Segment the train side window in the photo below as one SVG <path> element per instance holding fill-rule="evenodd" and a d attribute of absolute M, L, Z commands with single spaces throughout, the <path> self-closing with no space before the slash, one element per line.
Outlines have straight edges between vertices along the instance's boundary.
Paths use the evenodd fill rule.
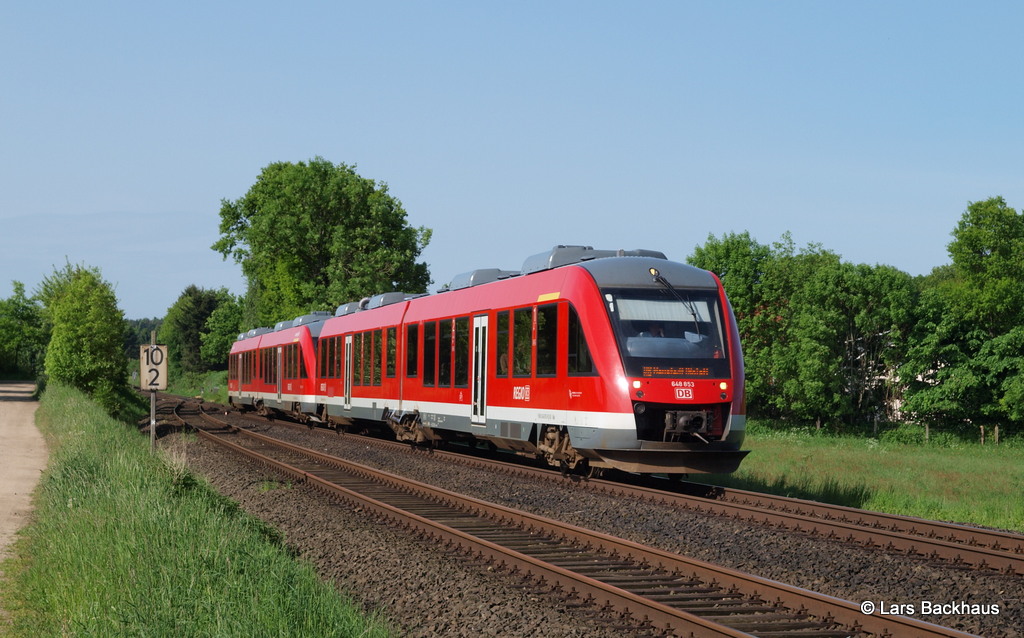
<path fill-rule="evenodd" d="M 355 333 L 353 336 L 353 342 L 352 346 L 353 350 L 352 381 L 352 386 L 362 386 L 362 364 L 363 360 L 362 353 L 362 345 L 363 337 L 362 333 Z"/>
<path fill-rule="evenodd" d="M 276 358 L 272 358 L 273 348 L 268 348 L 261 351 L 262 362 L 261 368 L 263 376 L 263 381 L 268 384 L 274 383 L 276 380 L 276 366 L 277 365 L 272 366 L 272 362 L 276 364 Z"/>
<path fill-rule="evenodd" d="M 423 325 L 425 329 L 424 338 L 423 379 L 423 386 L 435 386 L 435 380 L 437 357 L 437 338 L 436 334 L 437 326 L 436 322 L 427 322 Z"/>
<path fill-rule="evenodd" d="M 438 387 L 451 387 L 452 383 L 452 371 L 453 339 L 452 320 L 446 320 L 439 323 L 438 373 Z"/>
<path fill-rule="evenodd" d="M 413 324 L 406 327 L 406 376 L 412 378 L 418 376 L 418 369 L 417 365 L 419 352 L 419 324 Z"/>
<path fill-rule="evenodd" d="M 372 332 L 371 365 L 371 385 L 376 386 L 381 386 L 381 377 L 383 353 L 382 344 L 382 330 L 379 329 Z"/>
<path fill-rule="evenodd" d="M 309 378 L 308 369 L 305 363 L 305 357 L 301 347 L 296 343 L 294 347 L 295 349 L 299 378 L 304 380 Z"/>
<path fill-rule="evenodd" d="M 509 363 L 509 337 L 510 311 L 502 311 L 497 313 L 496 356 L 496 373 L 498 377 L 508 377 L 510 372 Z"/>
<path fill-rule="evenodd" d="M 397 351 L 397 338 L 396 340 L 397 330 L 394 326 L 386 329 L 386 376 L 393 379 L 396 375 Z"/>
<path fill-rule="evenodd" d="M 327 341 L 329 342 L 328 361 L 328 378 L 338 378 L 337 354 L 339 342 L 339 337 L 332 337 Z"/>
<path fill-rule="evenodd" d="M 595 375 L 596 371 L 581 323 L 579 315 L 571 303 L 568 307 L 568 372 L 570 376 L 588 376 Z"/>
<path fill-rule="evenodd" d="M 532 375 L 532 355 L 533 307 L 515 309 L 513 313 L 513 375 L 519 377 Z"/>
<path fill-rule="evenodd" d="M 556 372 L 556 365 L 558 349 L 558 343 L 557 339 L 558 329 L 557 313 L 558 309 L 557 304 L 550 304 L 537 307 L 536 320 L 536 370 L 537 376 L 554 376 Z"/>
<path fill-rule="evenodd" d="M 455 365 L 454 369 L 455 375 L 455 379 L 454 383 L 456 387 L 468 387 L 469 383 L 469 317 L 462 317 L 455 319 Z"/>

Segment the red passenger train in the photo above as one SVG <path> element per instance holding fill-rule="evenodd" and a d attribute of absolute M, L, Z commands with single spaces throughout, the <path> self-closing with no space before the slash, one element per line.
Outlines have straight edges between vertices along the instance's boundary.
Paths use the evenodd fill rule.
<path fill-rule="evenodd" d="M 457 277 L 447 290 L 429 296 L 386 293 L 339 307 L 336 313 L 316 313 L 245 334 L 232 346 L 229 364 L 229 392 L 232 405 L 264 411 L 279 411 L 339 428 L 370 423 L 387 425 L 399 439 L 421 443 L 464 440 L 488 442 L 498 448 L 537 457 L 562 468 L 593 471 L 613 467 L 628 472 L 673 474 L 734 471 L 747 452 L 740 450 L 745 431 L 744 368 L 736 321 L 719 279 L 710 272 L 667 260 L 662 253 L 644 250 L 606 251 L 583 246 L 561 246 L 527 259 L 521 271 L 477 270 Z"/>

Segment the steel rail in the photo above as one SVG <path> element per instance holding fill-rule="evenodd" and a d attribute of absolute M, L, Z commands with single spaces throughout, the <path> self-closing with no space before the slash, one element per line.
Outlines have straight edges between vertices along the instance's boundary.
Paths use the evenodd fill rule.
<path fill-rule="evenodd" d="M 972 538 L 958 540 L 936 537 L 933 530 L 948 529 L 955 526 L 897 515 L 881 514 L 853 508 L 844 508 L 860 515 L 857 520 L 832 518 L 824 513 L 841 511 L 839 507 L 805 501 L 805 508 L 797 510 L 775 508 L 757 504 L 712 499 L 653 490 L 646 493 L 656 500 L 698 512 L 705 511 L 752 522 L 772 524 L 789 530 L 829 539 L 836 539 L 921 557 L 981 568 L 997 569 L 1009 574 L 1024 573 L 1024 553 L 984 545 L 972 544 Z M 645 492 L 647 488 L 610 483 L 601 485 L 606 493 L 622 496 L 635 496 L 638 491 Z M 793 502 L 790 500 L 774 500 L 778 503 Z M 972 528 L 960 526 L 968 531 Z"/>
<path fill-rule="evenodd" d="M 571 481 L 583 488 L 617 497 L 644 498 L 660 504 L 678 507 L 691 511 L 729 517 L 759 524 L 769 524 L 792 531 L 899 553 L 976 568 L 997 570 L 1007 574 L 1024 574 L 1024 535 L 1001 531 L 872 511 L 799 499 L 695 483 L 681 484 L 702 491 L 702 496 L 600 479 L 581 479 L 577 477 L 564 477 L 556 471 L 441 450 L 431 450 L 431 454 L 461 463 L 499 469 L 504 472 L 561 482 Z M 360 436 L 360 441 L 391 448 L 409 449 L 408 444 Z"/>
<path fill-rule="evenodd" d="M 915 517 L 863 510 L 851 507 L 817 502 L 808 500 L 690 482 L 694 488 L 706 490 L 708 498 L 736 504 L 748 505 L 865 526 L 884 528 L 957 543 L 970 546 L 985 547 L 1019 555 L 1024 561 L 1024 535 L 1012 532 L 974 527 L 961 524 L 923 519 Z M 1024 573 L 1018 568 L 1017 573 Z"/>
<path fill-rule="evenodd" d="M 575 544 L 652 565 L 669 572 L 680 574 L 689 573 L 703 581 L 721 583 L 753 599 L 771 600 L 784 607 L 834 621 L 855 631 L 865 631 L 878 635 L 967 637 L 965 633 L 901 616 L 864 615 L 859 605 L 846 601 L 694 560 L 613 537 L 422 484 L 410 489 L 408 480 L 387 472 L 366 467 L 249 431 L 239 430 L 245 436 L 304 455 L 320 464 L 341 467 L 422 497 L 499 521 L 521 521 L 529 528 Z M 639 609 L 651 622 L 667 627 L 680 628 L 684 622 L 695 635 L 710 635 L 703 619 L 696 626 L 688 614 L 601 582 L 560 568 L 544 567 L 541 561 L 507 549 L 498 550 L 489 542 L 458 531 L 437 531 L 438 523 L 418 521 L 414 523 L 418 528 L 478 549 L 472 551 L 499 551 L 508 563 L 525 570 L 543 572 L 546 578 L 560 587 L 585 592 L 599 602 L 635 612 Z M 307 471 L 281 468 L 285 474 L 335 492 L 330 482 Z M 366 496 L 345 495 L 348 499 L 355 499 L 367 507 Z M 389 505 L 382 509 L 390 516 L 398 516 Z"/>
<path fill-rule="evenodd" d="M 540 579 L 554 589 L 587 592 L 594 604 L 608 606 L 633 615 L 641 614 L 649 623 L 672 629 L 678 636 L 681 630 L 694 638 L 701 637 L 744 638 L 751 635 L 675 609 L 535 558 L 388 504 L 332 482 L 314 474 L 275 460 L 213 434 L 199 430 L 200 437 L 226 447 L 235 452 L 269 467 L 292 479 L 305 482 L 316 489 L 406 528 L 444 543 L 462 552 L 482 556 L 499 556 L 503 567 Z"/>

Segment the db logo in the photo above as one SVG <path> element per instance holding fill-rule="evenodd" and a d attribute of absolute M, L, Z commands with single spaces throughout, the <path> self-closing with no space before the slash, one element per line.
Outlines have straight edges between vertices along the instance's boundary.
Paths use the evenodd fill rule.
<path fill-rule="evenodd" d="M 675 398 L 679 400 L 693 400 L 693 388 L 675 388 Z"/>

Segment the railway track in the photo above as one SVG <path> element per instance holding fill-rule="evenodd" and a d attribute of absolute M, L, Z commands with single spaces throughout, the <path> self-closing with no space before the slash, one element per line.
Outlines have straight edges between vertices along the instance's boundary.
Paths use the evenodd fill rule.
<path fill-rule="evenodd" d="M 214 425 L 201 435 L 282 473 L 411 530 L 521 574 L 527 574 L 569 598 L 610 608 L 668 634 L 703 636 L 965 636 L 970 635 L 900 616 L 863 615 L 859 605 L 687 558 L 567 524 L 474 499 L 346 461 L 229 425 L 204 414 Z"/>
<path fill-rule="evenodd" d="M 430 454 L 448 462 L 480 467 L 514 476 L 575 484 L 580 488 L 620 498 L 640 499 L 693 512 L 723 516 L 813 536 L 975 569 L 989 569 L 1008 574 L 1024 575 L 1024 535 L 963 525 L 870 511 L 794 498 L 688 482 L 678 483 L 665 480 L 662 488 L 616 481 L 565 476 L 549 469 L 442 450 L 430 450 Z M 405 451 L 416 451 L 407 444 L 360 436 L 360 443 Z M 307 430 L 306 426 L 279 420 L 280 425 Z"/>
<path fill-rule="evenodd" d="M 699 484 L 689 484 L 689 488 L 704 493 L 705 498 L 737 508 L 775 513 L 782 524 L 789 520 L 795 529 L 832 537 L 844 535 L 867 545 L 878 546 L 973 567 L 994 569 L 1009 574 L 1024 574 L 1024 536 L 1016 533 L 870 511 L 794 498 Z"/>

